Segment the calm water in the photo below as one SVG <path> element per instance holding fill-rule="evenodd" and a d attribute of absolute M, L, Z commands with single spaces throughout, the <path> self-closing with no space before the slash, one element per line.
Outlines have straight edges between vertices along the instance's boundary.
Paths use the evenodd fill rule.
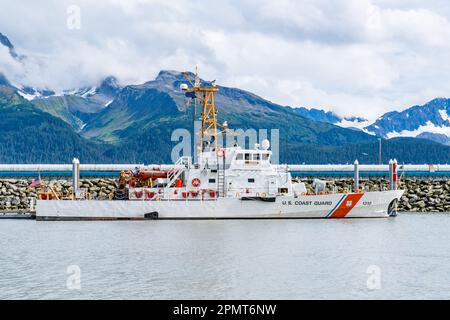
<path fill-rule="evenodd" d="M 36 298 L 40 299 L 61 298 L 77 299 L 82 298 L 154 298 L 201 299 L 206 298 L 245 299 L 356 298 L 372 299 L 425 298 L 450 298 L 450 215 L 425 215 L 403 214 L 394 219 L 312 220 L 151 221 L 137 222 L 48 222 L 0 220 L 0 298 Z M 80 290 L 67 288 L 67 267 L 75 264 L 81 269 Z M 368 289 L 369 267 L 380 270 L 380 289 Z"/>

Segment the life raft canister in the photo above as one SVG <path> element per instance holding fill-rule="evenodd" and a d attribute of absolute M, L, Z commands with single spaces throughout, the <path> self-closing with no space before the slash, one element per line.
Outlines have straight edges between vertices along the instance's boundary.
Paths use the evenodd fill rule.
<path fill-rule="evenodd" d="M 190 193 L 193 198 L 196 198 L 198 196 L 199 192 L 197 191 L 191 190 Z"/>
<path fill-rule="evenodd" d="M 145 191 L 146 197 L 147 199 L 151 199 L 155 196 L 155 192 L 154 192 L 147 190 Z"/>
<path fill-rule="evenodd" d="M 193 178 L 191 184 L 192 182 L 192 186 L 197 187 L 199 187 L 201 183 L 201 180 L 198 178 Z"/>

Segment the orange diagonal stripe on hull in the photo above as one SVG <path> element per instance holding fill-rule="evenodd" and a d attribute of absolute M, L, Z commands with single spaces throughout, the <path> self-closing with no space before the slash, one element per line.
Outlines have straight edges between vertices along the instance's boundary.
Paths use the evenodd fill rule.
<path fill-rule="evenodd" d="M 358 193 L 354 194 L 351 194 L 347 195 L 345 199 L 343 200 L 339 206 L 333 213 L 330 217 L 331 218 L 342 218 L 346 216 L 356 205 L 363 195 L 363 193 Z"/>

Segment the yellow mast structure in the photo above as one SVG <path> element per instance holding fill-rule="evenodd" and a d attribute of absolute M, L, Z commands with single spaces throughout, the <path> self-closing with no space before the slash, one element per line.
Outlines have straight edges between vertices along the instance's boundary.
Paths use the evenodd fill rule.
<path fill-rule="evenodd" d="M 202 106 L 200 137 L 200 146 L 199 151 L 204 152 L 204 143 L 207 137 L 212 137 L 214 150 L 217 150 L 217 137 L 218 133 L 217 128 L 218 126 L 223 127 L 217 123 L 217 112 L 215 109 L 215 105 L 214 94 L 219 91 L 214 80 L 210 87 L 201 86 L 199 77 L 196 69 L 196 73 L 194 82 L 190 80 L 187 72 L 182 72 L 183 75 L 191 85 L 191 89 L 186 85 L 181 85 L 181 89 L 188 94 L 185 94 L 199 100 Z"/>

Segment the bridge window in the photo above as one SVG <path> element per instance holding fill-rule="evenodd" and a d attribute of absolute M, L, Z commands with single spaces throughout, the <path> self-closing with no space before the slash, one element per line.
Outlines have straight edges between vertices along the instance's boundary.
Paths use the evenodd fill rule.
<path fill-rule="evenodd" d="M 249 178 L 248 181 L 248 183 L 254 183 L 255 181 L 255 179 L 253 178 Z"/>
<path fill-rule="evenodd" d="M 253 160 L 260 160 L 260 154 L 258 153 L 254 154 L 253 155 Z"/>
<path fill-rule="evenodd" d="M 236 160 L 243 160 L 243 154 L 242 153 L 238 153 L 236 157 Z"/>
<path fill-rule="evenodd" d="M 251 160 L 251 154 L 247 153 L 245 153 L 245 160 Z"/>
<path fill-rule="evenodd" d="M 211 180 L 210 178 L 208 182 L 211 183 L 215 183 L 216 181 L 216 179 L 212 178 Z"/>
<path fill-rule="evenodd" d="M 267 153 L 263 153 L 262 156 L 262 160 L 268 160 L 269 158 L 269 154 Z"/>

